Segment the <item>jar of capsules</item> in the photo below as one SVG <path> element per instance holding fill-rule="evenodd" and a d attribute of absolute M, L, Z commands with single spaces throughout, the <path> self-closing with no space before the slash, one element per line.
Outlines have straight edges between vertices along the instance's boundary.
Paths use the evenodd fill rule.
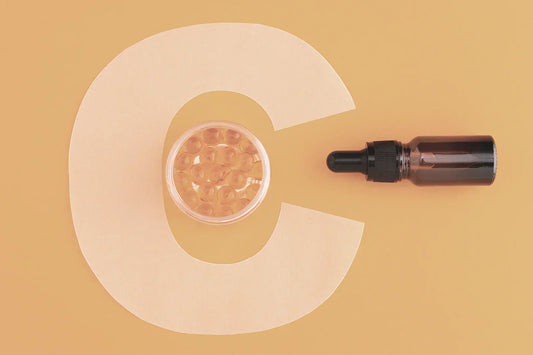
<path fill-rule="evenodd" d="M 246 127 L 230 122 L 214 121 L 200 124 L 185 131 L 172 146 L 167 161 L 165 173 L 168 190 L 175 204 L 187 215 L 198 221 L 209 224 L 226 224 L 235 222 L 244 218 L 253 212 L 263 200 L 268 189 L 270 178 L 270 166 L 268 156 L 261 142 Z"/>

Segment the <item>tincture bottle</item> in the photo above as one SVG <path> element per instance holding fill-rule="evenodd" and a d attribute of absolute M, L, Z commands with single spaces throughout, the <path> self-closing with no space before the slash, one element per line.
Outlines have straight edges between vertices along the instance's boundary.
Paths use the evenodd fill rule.
<path fill-rule="evenodd" d="M 489 185 L 494 181 L 496 172 L 496 151 L 494 139 L 490 136 L 422 136 L 414 138 L 411 142 L 404 144 L 394 140 L 368 142 L 366 149 L 355 151 L 337 151 L 330 153 L 327 159 L 327 165 L 330 170 L 336 172 L 359 172 L 367 175 L 367 180 L 378 182 L 396 182 L 404 179 L 408 179 L 417 185 Z"/>

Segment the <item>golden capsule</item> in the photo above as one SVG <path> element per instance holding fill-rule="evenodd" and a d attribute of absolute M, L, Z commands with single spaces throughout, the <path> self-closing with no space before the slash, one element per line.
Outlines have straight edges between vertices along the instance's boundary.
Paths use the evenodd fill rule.
<path fill-rule="evenodd" d="M 254 183 L 252 184 L 250 184 L 246 189 L 245 194 L 248 199 L 251 200 L 254 198 L 259 190 L 260 186 L 260 184 Z"/>
<path fill-rule="evenodd" d="M 234 202 L 232 206 L 235 213 L 240 211 L 246 207 L 250 202 L 251 201 L 245 198 L 241 198 Z"/>
<path fill-rule="evenodd" d="M 227 144 L 234 145 L 238 144 L 241 139 L 241 135 L 239 132 L 229 129 L 225 132 L 225 140 Z"/>
<path fill-rule="evenodd" d="M 197 184 L 201 184 L 207 182 L 208 178 L 208 168 L 209 167 L 204 164 L 194 164 L 190 170 L 190 175 L 193 182 Z"/>
<path fill-rule="evenodd" d="M 220 205 L 215 208 L 214 216 L 219 217 L 225 217 L 230 215 L 234 213 L 233 212 L 232 208 L 226 205 Z"/>
<path fill-rule="evenodd" d="M 194 208 L 199 205 L 200 201 L 196 192 L 192 189 L 187 189 L 189 190 L 183 191 L 180 195 L 183 200 L 189 207 Z"/>
<path fill-rule="evenodd" d="M 263 177 L 262 161 L 258 161 L 254 163 L 250 173 L 250 177 L 251 176 L 256 179 L 262 179 Z"/>
<path fill-rule="evenodd" d="M 216 193 L 217 191 L 215 185 L 212 183 L 205 183 L 199 185 L 198 190 L 197 192 L 200 199 L 205 202 L 214 202 L 216 199 Z"/>
<path fill-rule="evenodd" d="M 202 203 L 197 207 L 196 211 L 201 214 L 205 216 L 213 216 L 215 211 L 215 210 L 212 204 L 208 203 Z"/>
<path fill-rule="evenodd" d="M 192 180 L 189 174 L 187 174 L 183 172 L 178 172 L 174 174 L 174 185 L 175 185 L 178 192 L 183 191 L 188 189 L 192 189 Z"/>
<path fill-rule="evenodd" d="M 237 153 L 234 148 L 227 146 L 218 149 L 217 156 L 217 162 L 224 165 L 229 166 L 233 165 L 237 156 Z"/>
<path fill-rule="evenodd" d="M 206 147 L 200 151 L 199 158 L 200 163 L 208 164 L 212 164 L 215 163 L 216 157 L 216 149 L 212 147 Z"/>
<path fill-rule="evenodd" d="M 188 169 L 192 166 L 194 159 L 194 158 L 191 154 L 185 153 L 179 153 L 175 159 L 174 168 L 177 171 L 183 171 Z"/>
<path fill-rule="evenodd" d="M 241 150 L 246 153 L 252 154 L 252 155 L 257 153 L 257 150 L 255 146 L 249 139 L 243 138 L 240 143 Z"/>
<path fill-rule="evenodd" d="M 216 165 L 211 165 L 208 171 L 208 178 L 210 182 L 214 184 L 218 184 L 222 182 L 225 178 L 229 172 L 229 168 L 220 165 L 214 164 Z"/>
<path fill-rule="evenodd" d="M 253 167 L 254 159 L 252 155 L 248 153 L 242 153 L 238 155 L 236 159 L 236 166 L 239 170 L 244 171 L 249 171 Z"/>
<path fill-rule="evenodd" d="M 201 149 L 203 145 L 202 139 L 196 136 L 193 136 L 188 139 L 185 143 L 183 147 L 184 151 L 191 154 L 195 154 L 199 152 Z"/>
<path fill-rule="evenodd" d="M 240 189 L 244 187 L 245 186 L 247 181 L 247 177 L 241 172 L 237 170 L 232 170 L 228 175 L 226 180 L 229 185 L 236 189 Z"/>
<path fill-rule="evenodd" d="M 237 193 L 236 192 L 232 187 L 228 186 L 222 186 L 218 191 L 218 201 L 222 204 L 231 204 L 234 202 L 237 197 Z"/>
<path fill-rule="evenodd" d="M 213 145 L 219 144 L 223 140 L 223 136 L 221 131 L 219 130 L 221 129 L 214 128 L 211 128 L 204 130 L 203 135 L 202 133 L 203 139 L 206 144 Z"/>

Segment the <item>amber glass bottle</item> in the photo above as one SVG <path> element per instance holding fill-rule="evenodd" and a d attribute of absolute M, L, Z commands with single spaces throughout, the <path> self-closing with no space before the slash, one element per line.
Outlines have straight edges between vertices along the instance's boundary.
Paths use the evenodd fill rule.
<path fill-rule="evenodd" d="M 359 151 L 335 151 L 328 155 L 327 162 L 329 169 L 335 172 L 360 172 L 366 174 L 368 180 L 379 182 L 394 182 L 404 179 L 408 179 L 417 185 L 489 185 L 494 181 L 496 172 L 496 150 L 494 140 L 491 136 L 423 136 L 417 137 L 407 144 L 403 144 L 397 141 L 376 141 L 367 143 L 367 148 Z"/>

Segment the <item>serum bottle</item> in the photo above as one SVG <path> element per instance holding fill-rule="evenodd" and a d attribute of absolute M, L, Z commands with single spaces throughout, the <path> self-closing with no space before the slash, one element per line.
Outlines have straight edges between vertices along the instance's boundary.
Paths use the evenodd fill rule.
<path fill-rule="evenodd" d="M 417 185 L 489 185 L 494 181 L 496 172 L 496 150 L 494 140 L 491 136 L 422 136 L 414 138 L 411 142 L 404 144 L 394 140 L 368 142 L 365 149 L 357 151 L 337 151 L 330 153 L 327 159 L 327 167 L 334 172 L 359 172 L 367 175 L 367 180 L 378 182 L 396 182 L 406 178 Z"/>

